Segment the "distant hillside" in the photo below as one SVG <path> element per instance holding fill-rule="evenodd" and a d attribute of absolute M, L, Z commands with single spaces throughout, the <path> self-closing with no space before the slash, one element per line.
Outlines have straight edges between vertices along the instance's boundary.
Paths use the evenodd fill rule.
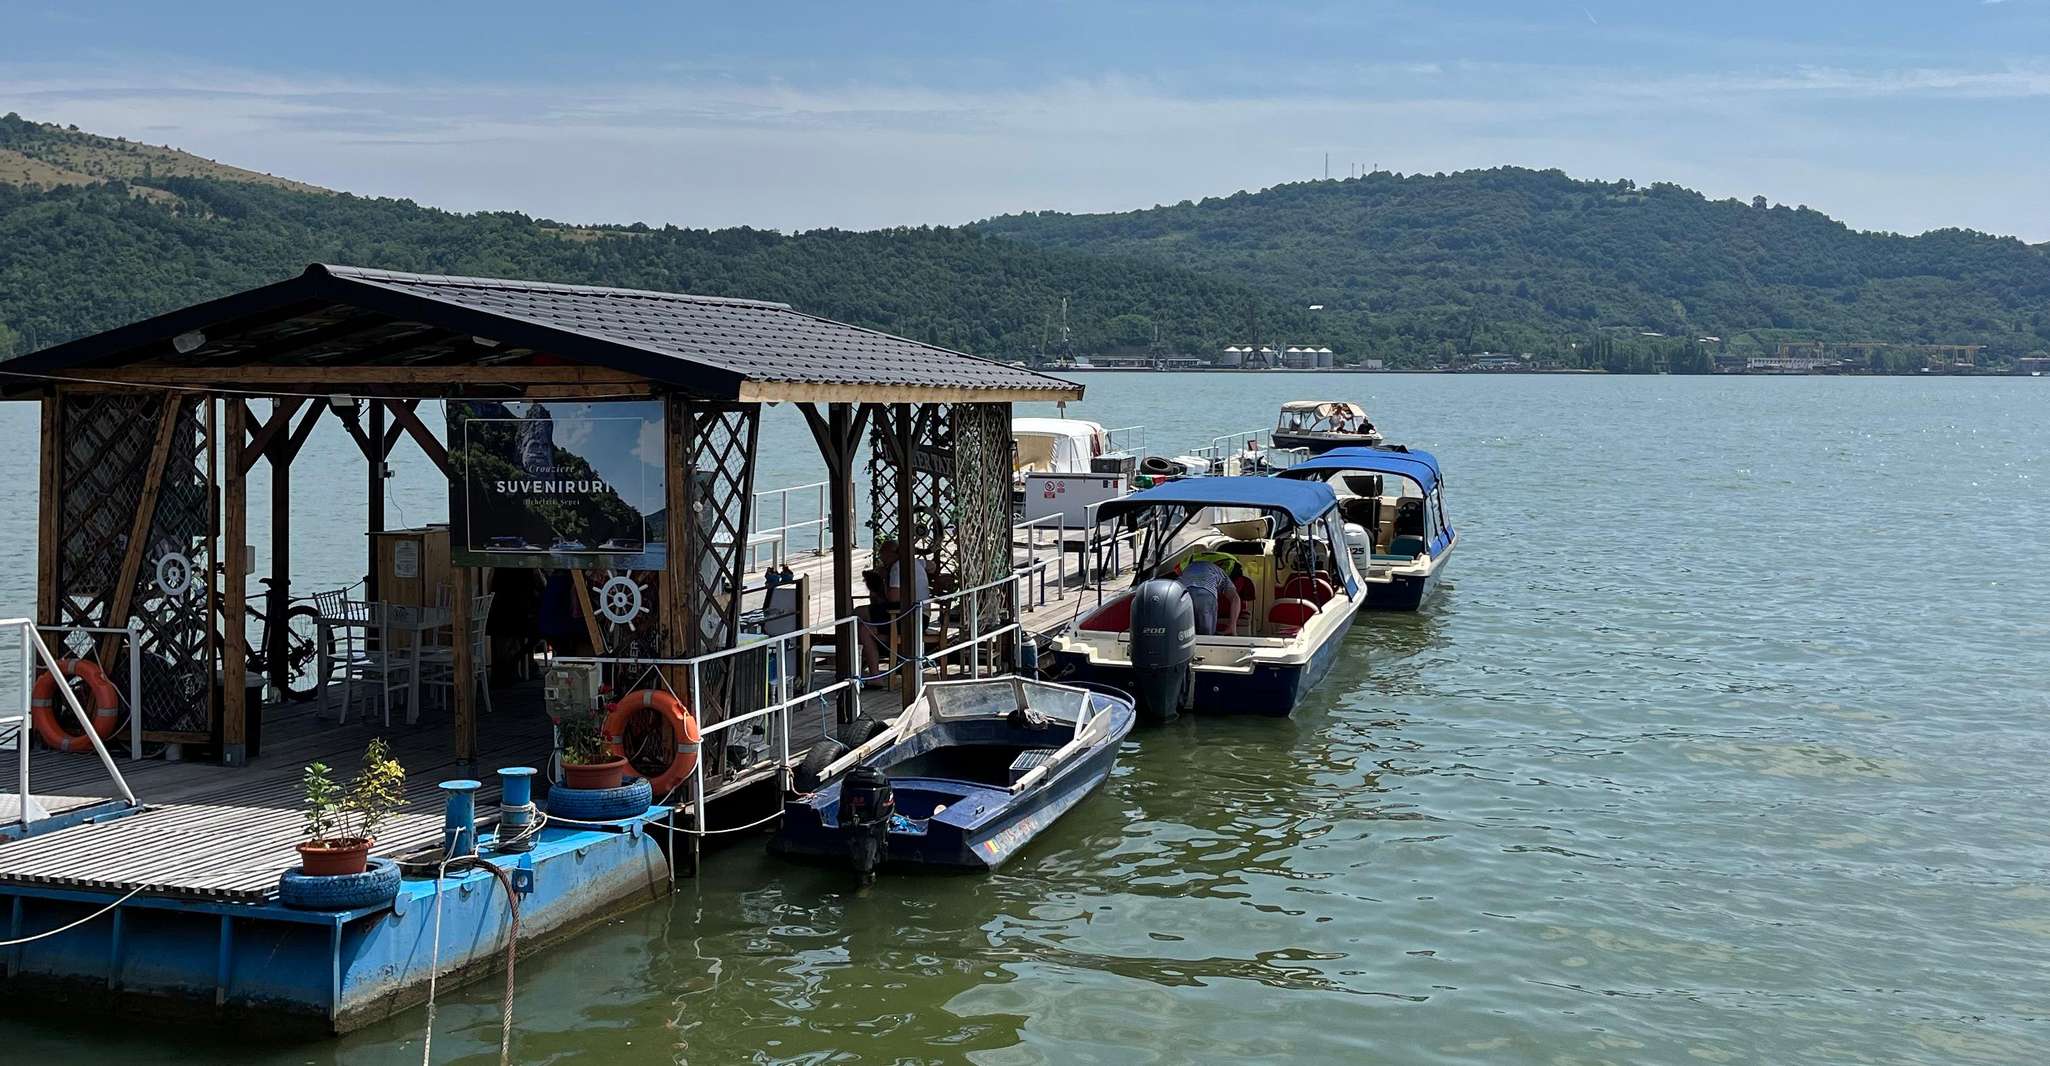
<path fill-rule="evenodd" d="M 1264 329 L 1266 337 L 1292 342 L 1317 342 L 1396 359 L 1482 349 L 1556 351 L 1603 336 L 1634 338 L 1645 332 L 1728 339 L 1743 349 L 1785 339 L 1987 344 L 2007 356 L 2050 347 L 2050 250 L 2015 240 L 1950 229 L 1913 237 L 1854 231 L 1814 210 L 1707 198 L 1677 186 L 1577 181 L 1555 171 L 1500 168 L 1435 176 L 1376 173 L 1357 179 L 1315 181 L 1125 213 L 1078 215 L 1045 212 L 994 218 L 973 227 L 981 232 L 1069 251 L 1132 257 L 1245 281 L 1294 307 L 1323 304 L 1326 323 L 1311 334 Z"/>
<path fill-rule="evenodd" d="M 309 193 L 327 192 L 315 186 L 223 164 L 172 148 L 100 136 L 69 127 L 32 122 L 12 112 L 0 117 L 0 183 L 44 189 L 120 180 L 137 189 L 146 189 L 169 196 L 157 179 L 193 177 L 263 185 Z"/>
<path fill-rule="evenodd" d="M 1077 351 L 1150 342 L 1157 321 L 1165 344 L 1198 350 L 1222 346 L 1251 307 L 1285 320 L 1280 303 L 1242 284 L 1172 268 L 1038 248 L 957 229 L 909 229 L 862 233 L 818 231 L 795 236 L 745 229 L 711 231 L 645 227 L 566 227 L 514 213 L 456 214 L 401 201 L 301 191 L 307 187 L 222 166 L 203 177 L 167 175 L 151 164 L 144 179 L 95 178 L 79 167 L 116 168 L 109 158 L 81 159 L 38 148 L 80 179 L 0 185 L 0 355 L 27 351 L 173 308 L 294 275 L 311 261 L 753 297 L 971 352 L 1004 358 L 1023 357 L 1058 337 L 1059 308 L 1066 297 Z"/>

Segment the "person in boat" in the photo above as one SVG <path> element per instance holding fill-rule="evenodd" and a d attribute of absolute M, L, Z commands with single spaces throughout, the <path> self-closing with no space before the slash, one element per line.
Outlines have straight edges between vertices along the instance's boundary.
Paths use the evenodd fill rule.
<path fill-rule="evenodd" d="M 1238 561 L 1228 554 L 1219 552 L 1201 552 L 1193 556 L 1176 578 L 1189 593 L 1194 608 L 1196 631 L 1199 636 L 1218 635 L 1220 618 L 1228 620 L 1224 634 L 1235 634 L 1241 601 L 1231 576 L 1239 569 Z"/>
<path fill-rule="evenodd" d="M 886 538 L 878 542 L 874 556 L 875 566 L 865 575 L 871 595 L 861 626 L 865 671 L 871 674 L 877 672 L 889 639 L 889 626 L 906 608 L 930 599 L 930 584 L 925 560 L 913 555 L 913 596 L 908 600 L 903 596 L 901 558 L 898 541 Z"/>

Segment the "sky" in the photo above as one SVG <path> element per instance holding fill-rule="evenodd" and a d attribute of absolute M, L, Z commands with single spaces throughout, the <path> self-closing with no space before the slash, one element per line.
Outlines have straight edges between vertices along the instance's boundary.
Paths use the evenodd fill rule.
<path fill-rule="evenodd" d="M 1861 228 L 1913 233 L 1951 225 L 2050 241 L 2050 0 L 1934 0 L 1665 2 L 1049 3 L 560 3 L 359 0 L 349 4 L 0 0 L 0 110 L 159 144 L 325 186 L 461 210 L 517 210 L 563 221 L 807 229 L 957 224 L 1012 211 L 1120 211 L 1324 176 L 1345 177 L 1362 167 L 1425 173 L 1509 164 L 1562 170 L 1577 177 L 1675 182 L 1710 194 L 1808 205 Z"/>

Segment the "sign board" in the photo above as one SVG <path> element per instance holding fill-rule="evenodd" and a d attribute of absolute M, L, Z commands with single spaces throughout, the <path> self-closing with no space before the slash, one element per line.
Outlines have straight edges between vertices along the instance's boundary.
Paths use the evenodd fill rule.
<path fill-rule="evenodd" d="M 451 401 L 449 405 L 451 556 L 455 565 L 601 569 L 660 569 L 666 561 L 664 406 L 658 401 L 542 402 Z"/>
<path fill-rule="evenodd" d="M 420 568 L 420 545 L 418 541 L 409 539 L 395 541 L 392 546 L 393 552 L 393 573 L 395 577 L 405 579 L 419 578 Z"/>
<path fill-rule="evenodd" d="M 1057 514 L 1065 515 L 1065 524 L 1072 529 L 1080 529 L 1088 520 L 1088 507 L 1126 495 L 1129 490 L 1126 478 L 1120 475 L 1066 474 L 1030 472 L 1023 476 L 1022 520 L 1029 521 Z"/>

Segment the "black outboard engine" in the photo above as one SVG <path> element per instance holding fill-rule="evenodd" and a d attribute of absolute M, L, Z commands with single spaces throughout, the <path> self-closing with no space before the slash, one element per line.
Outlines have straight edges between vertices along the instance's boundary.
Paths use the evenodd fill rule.
<path fill-rule="evenodd" d="M 893 793 L 888 777 L 880 770 L 865 765 L 856 767 L 847 773 L 841 786 L 840 823 L 847 836 L 853 864 L 864 886 L 873 883 L 878 869 L 886 857 L 888 848 L 888 827 L 895 810 Z"/>
<path fill-rule="evenodd" d="M 1158 723 L 1171 720 L 1193 702 L 1194 684 L 1192 664 L 1195 654 L 1196 625 L 1193 603 L 1187 589 L 1177 581 L 1157 578 L 1143 582 L 1133 594 L 1129 635 L 1134 676 L 1133 695 L 1141 719 Z"/>

